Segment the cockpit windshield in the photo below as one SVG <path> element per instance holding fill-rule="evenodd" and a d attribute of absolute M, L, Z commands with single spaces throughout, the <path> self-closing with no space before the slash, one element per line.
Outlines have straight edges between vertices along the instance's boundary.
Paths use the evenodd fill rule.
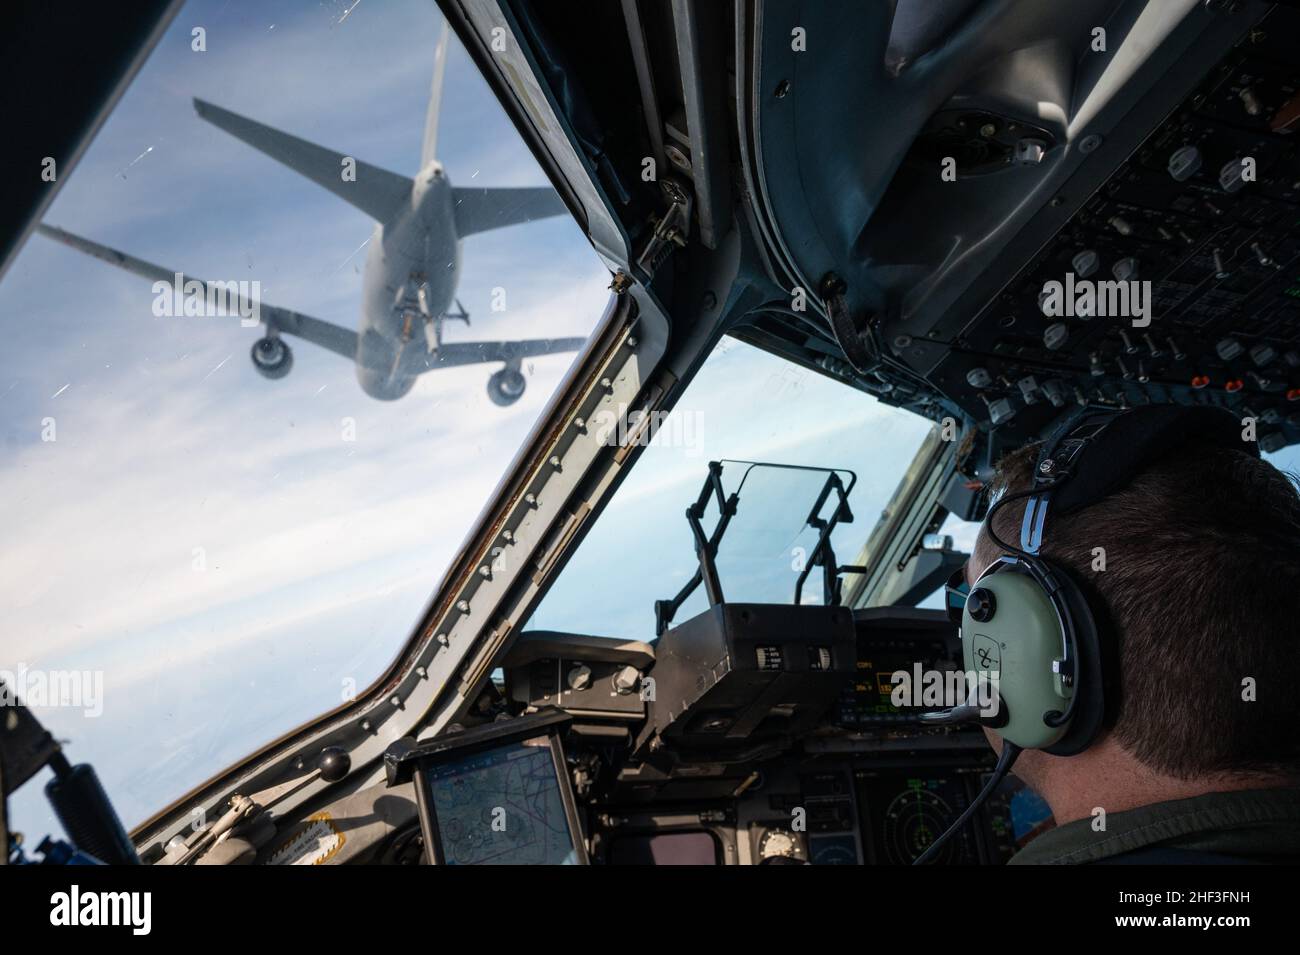
<path fill-rule="evenodd" d="M 610 277 L 485 82 L 429 0 L 384 3 L 194 0 L 182 8 L 74 171 L 54 170 L 64 186 L 0 286 L 6 347 L 0 353 L 0 569 L 0 602 L 5 608 L 5 678 L 52 732 L 93 762 L 128 827 L 259 746 L 364 691 L 396 657 L 491 492 L 605 309 Z M 40 829 L 44 803 L 35 784 L 19 793 L 12 810 L 21 828 Z"/>
<path fill-rule="evenodd" d="M 823 603 L 822 568 L 811 566 L 820 532 L 806 523 L 831 477 L 837 478 L 846 493 L 852 520 L 840 519 L 828 538 L 838 565 L 853 565 L 931 426 L 928 421 L 741 342 L 722 339 L 536 611 L 532 628 L 652 641 L 656 635 L 655 603 L 676 596 L 698 570 L 693 533 L 686 516 L 716 461 L 723 495 L 739 494 L 736 512 L 719 543 L 716 563 L 722 590 L 728 602 L 794 603 L 797 582 L 807 569 L 800 603 Z M 689 619 L 709 606 L 704 586 L 694 588 L 672 615 L 675 623 Z M 706 535 L 716 526 L 719 506 L 710 498 L 700 519 Z M 817 513 L 826 519 L 835 508 L 830 496 Z"/>

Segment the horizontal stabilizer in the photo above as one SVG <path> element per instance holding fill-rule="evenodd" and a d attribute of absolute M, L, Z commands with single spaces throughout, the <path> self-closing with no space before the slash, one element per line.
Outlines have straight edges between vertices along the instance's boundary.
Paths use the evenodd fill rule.
<path fill-rule="evenodd" d="M 495 188 L 453 187 L 456 234 L 461 237 L 562 214 L 568 211 L 558 195 L 551 187 L 531 188 Z"/>
<path fill-rule="evenodd" d="M 579 351 L 585 344 L 586 339 L 579 337 L 496 342 L 443 342 L 431 358 L 434 367 L 444 367 L 493 362 L 515 362 L 528 358 L 563 352 Z"/>
<path fill-rule="evenodd" d="M 178 273 L 181 287 L 190 282 L 198 283 L 206 298 L 210 290 L 231 307 L 257 317 L 269 329 L 298 337 L 349 359 L 355 359 L 357 354 L 357 336 L 354 331 L 286 309 L 281 308 L 240 295 L 238 282 L 216 283 L 169 270 L 61 229 L 38 223 L 36 229 L 38 233 L 138 276 L 175 287 Z"/>
<path fill-rule="evenodd" d="M 324 148 L 196 98 L 193 103 L 200 117 L 274 159 L 353 205 L 380 223 L 390 222 L 410 201 L 413 187 L 412 180 L 340 153 Z M 355 160 L 355 180 L 344 179 L 344 159 Z"/>

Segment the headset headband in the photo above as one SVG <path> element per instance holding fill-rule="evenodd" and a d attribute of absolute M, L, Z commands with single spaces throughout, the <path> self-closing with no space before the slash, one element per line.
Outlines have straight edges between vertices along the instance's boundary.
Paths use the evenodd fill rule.
<path fill-rule="evenodd" d="M 1067 418 L 1043 443 L 1034 467 L 1034 493 L 1028 497 L 1022 522 L 1020 548 L 1028 555 L 1038 555 L 1050 502 L 1054 514 L 1068 514 L 1094 504 L 1127 486 L 1141 470 L 1173 451 L 1189 443 L 1240 451 L 1259 458 L 1258 443 L 1242 440 L 1241 423 L 1228 409 L 1212 406 L 1155 405 L 1123 411 L 1087 408 Z"/>

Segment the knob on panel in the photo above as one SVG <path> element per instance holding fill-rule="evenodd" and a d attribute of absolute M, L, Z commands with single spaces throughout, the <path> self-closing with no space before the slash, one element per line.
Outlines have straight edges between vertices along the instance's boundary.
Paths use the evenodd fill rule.
<path fill-rule="evenodd" d="M 1181 182 L 1191 178 L 1201 167 L 1202 159 L 1199 149 L 1191 144 L 1180 148 L 1171 155 L 1168 162 L 1168 172 L 1174 180 Z"/>
<path fill-rule="evenodd" d="M 1086 249 L 1079 252 L 1072 258 L 1071 263 L 1074 273 L 1081 278 L 1086 278 L 1097 272 L 1100 265 L 1100 257 L 1097 252 L 1091 249 Z"/>
<path fill-rule="evenodd" d="M 350 770 L 351 766 L 350 755 L 340 746 L 331 746 L 323 749 L 318 764 L 321 778 L 327 782 L 336 782 L 344 778 Z"/>
<path fill-rule="evenodd" d="M 568 686 L 573 690 L 584 690 L 591 684 L 592 672 L 591 668 L 584 664 L 578 664 L 569 669 L 566 679 Z"/>
<path fill-rule="evenodd" d="M 628 665 L 623 667 L 615 673 L 613 680 L 616 691 L 621 694 L 631 693 L 639 684 L 641 677 L 640 673 L 634 666 Z"/>

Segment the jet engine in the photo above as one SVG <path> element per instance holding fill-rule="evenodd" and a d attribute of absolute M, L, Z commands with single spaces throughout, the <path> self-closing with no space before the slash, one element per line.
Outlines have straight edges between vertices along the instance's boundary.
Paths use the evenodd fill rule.
<path fill-rule="evenodd" d="M 488 394 L 493 403 L 499 406 L 508 406 L 519 400 L 526 388 L 526 381 L 524 376 L 516 365 L 508 365 L 490 376 L 487 385 Z"/>
<path fill-rule="evenodd" d="M 251 356 L 254 367 L 263 377 L 274 380 L 285 377 L 292 368 L 293 360 L 292 352 L 287 343 L 275 336 L 265 336 L 257 341 L 252 347 Z"/>

